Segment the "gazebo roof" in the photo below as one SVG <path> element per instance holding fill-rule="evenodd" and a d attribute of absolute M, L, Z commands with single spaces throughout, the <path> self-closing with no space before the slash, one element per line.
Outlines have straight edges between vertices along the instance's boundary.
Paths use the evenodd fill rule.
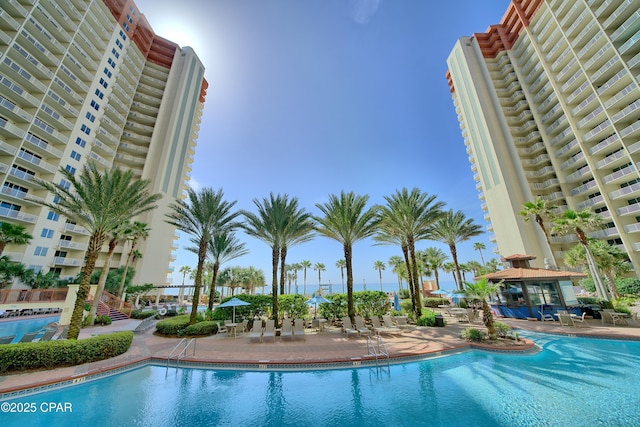
<path fill-rule="evenodd" d="M 535 279 L 564 279 L 583 278 L 588 276 L 584 273 L 556 270 L 551 270 L 539 268 L 509 268 L 507 269 L 491 273 L 476 277 L 476 279 L 485 278 L 489 281 Z"/>
<path fill-rule="evenodd" d="M 536 256 L 523 254 L 514 254 L 502 258 L 502 261 L 507 261 L 526 260 L 532 260 L 537 258 Z"/>

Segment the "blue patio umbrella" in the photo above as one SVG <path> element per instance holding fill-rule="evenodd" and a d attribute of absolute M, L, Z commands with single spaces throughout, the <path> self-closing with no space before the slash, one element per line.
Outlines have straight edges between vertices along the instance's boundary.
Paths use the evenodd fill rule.
<path fill-rule="evenodd" d="M 442 296 L 443 302 L 444 304 L 444 299 L 445 295 L 449 295 L 449 292 L 445 290 L 441 289 L 438 289 L 434 291 L 430 291 L 431 294 L 440 295 Z"/>
<path fill-rule="evenodd" d="M 460 301 L 464 298 L 464 295 L 459 293 L 452 293 L 451 295 L 452 301 L 454 304 L 459 305 Z"/>
<path fill-rule="evenodd" d="M 317 316 L 317 305 L 321 303 L 332 303 L 333 301 L 325 298 L 320 295 L 318 295 L 313 297 L 307 301 L 307 304 L 313 304 L 315 307 L 315 312 L 314 317 Z"/>
<path fill-rule="evenodd" d="M 394 292 L 394 299 L 393 304 L 395 312 L 396 311 L 400 311 L 401 307 L 400 306 L 399 298 L 398 294 Z"/>
<path fill-rule="evenodd" d="M 238 306 L 242 306 L 251 305 L 250 303 L 246 302 L 234 297 L 224 303 L 220 304 L 218 307 L 222 308 L 229 307 L 233 307 L 233 315 L 232 320 L 234 324 L 235 322 L 235 307 Z"/>

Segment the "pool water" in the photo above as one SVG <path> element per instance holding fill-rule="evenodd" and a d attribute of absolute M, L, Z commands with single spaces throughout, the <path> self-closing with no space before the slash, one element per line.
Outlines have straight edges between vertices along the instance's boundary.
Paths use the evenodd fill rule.
<path fill-rule="evenodd" d="M 50 323 L 59 321 L 60 316 L 51 316 L 47 317 L 43 317 L 30 319 L 29 318 L 23 319 L 18 319 L 0 323 L 0 336 L 4 336 L 15 335 L 15 336 L 11 343 L 15 343 L 19 342 L 23 335 L 30 332 L 35 332 L 41 330 Z M 35 337 L 39 338 L 40 334 Z"/>
<path fill-rule="evenodd" d="M 382 369 L 370 368 L 285 372 L 227 371 L 148 366 L 125 373 L 72 387 L 24 397 L 9 402 L 34 404 L 34 413 L 2 413 L 2 426 L 37 425 L 168 426 L 437 426 L 630 426 L 638 423 L 640 371 L 640 342 L 572 338 L 526 333 L 545 349 L 537 354 L 518 355 L 473 351 L 416 362 L 395 365 Z M 51 402 L 62 410 L 58 413 L 48 410 Z M 62 412 L 66 404 L 72 411 Z"/>

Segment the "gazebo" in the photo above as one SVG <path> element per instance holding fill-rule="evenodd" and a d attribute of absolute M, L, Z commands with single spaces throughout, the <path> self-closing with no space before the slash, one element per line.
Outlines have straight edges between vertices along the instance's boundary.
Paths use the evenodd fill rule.
<path fill-rule="evenodd" d="M 574 280 L 587 277 L 582 273 L 567 271 L 536 268 L 530 266 L 529 261 L 536 258 L 535 256 L 519 254 L 515 254 L 501 259 L 510 263 L 510 268 L 477 277 L 475 279 L 486 278 L 489 283 L 501 283 L 497 298 L 491 304 L 496 313 L 512 318 L 542 318 L 542 313 L 553 315 L 559 308 L 580 315 L 582 314 L 574 289 Z"/>

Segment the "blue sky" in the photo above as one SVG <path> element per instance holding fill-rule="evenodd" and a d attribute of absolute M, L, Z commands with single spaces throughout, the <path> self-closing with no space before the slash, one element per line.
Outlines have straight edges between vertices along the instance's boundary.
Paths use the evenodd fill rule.
<path fill-rule="evenodd" d="M 157 34 L 185 46 L 192 46 L 205 65 L 209 85 L 192 174 L 193 186 L 222 188 L 228 200 L 237 200 L 237 208 L 253 210 L 253 199 L 284 192 L 299 199 L 300 205 L 313 214 L 319 213 L 315 205 L 344 190 L 369 195 L 371 203 L 384 203 L 383 197 L 405 187 L 416 187 L 446 203 L 447 208 L 460 210 L 484 227 L 484 220 L 445 76 L 446 59 L 458 38 L 483 31 L 500 21 L 509 3 L 505 0 L 450 0 L 446 2 L 424 0 L 155 0 L 135 0 Z M 289 248 L 288 263 L 306 260 L 325 263 L 322 282 L 341 283 L 340 274 L 334 263 L 344 255 L 338 242 L 319 236 L 311 242 Z M 353 246 L 354 283 L 378 284 L 378 273 L 372 266 L 377 259 L 386 263 L 390 256 L 401 255 L 398 247 L 373 245 L 371 241 L 362 241 Z M 270 249 L 264 243 L 240 234 L 251 253 L 222 266 L 253 265 L 270 277 Z M 493 246 L 487 233 L 459 245 L 459 261 L 481 260 L 473 245 L 476 241 L 486 244 L 485 259 L 491 259 Z M 184 236 L 179 242 L 175 271 L 183 265 L 196 266 L 196 256 L 182 249 L 189 244 Z M 437 242 L 423 241 L 416 248 L 439 247 L 449 254 L 448 248 Z M 397 282 L 389 267 L 383 273 L 383 282 Z M 317 272 L 307 272 L 309 283 L 317 282 Z M 450 277 L 443 275 L 445 289 L 453 287 Z M 173 283 L 181 283 L 181 275 L 173 273 Z"/>

